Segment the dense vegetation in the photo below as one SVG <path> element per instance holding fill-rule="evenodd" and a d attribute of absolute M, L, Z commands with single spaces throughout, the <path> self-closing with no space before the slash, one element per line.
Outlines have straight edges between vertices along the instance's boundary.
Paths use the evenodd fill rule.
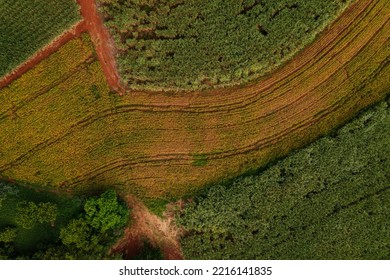
<path fill-rule="evenodd" d="M 312 41 L 317 33 L 321 30 L 343 10 L 350 1 L 332 0 L 277 0 L 271 1 L 249 0 L 242 1 L 232 0 L 125 0 L 99 0 L 106 24 L 114 38 L 119 52 L 118 61 L 120 73 L 124 81 L 130 88 L 147 89 L 196 89 L 219 85 L 231 85 L 257 77 L 274 68 L 297 53 L 302 47 Z"/>
<path fill-rule="evenodd" d="M 388 99 L 374 108 L 367 111 L 356 119 L 330 135 L 278 162 L 256 175 L 238 178 L 229 185 L 219 185 L 211 187 L 206 194 L 187 206 L 178 221 L 187 229 L 187 235 L 182 241 L 185 257 L 189 259 L 390 259 L 390 253 L 390 144 L 390 100 Z"/>
<path fill-rule="evenodd" d="M 78 11 L 78 6 L 74 0 L 27 0 L 0 0 L 0 78 L 23 62 L 37 51 L 80 19 Z"/>
<path fill-rule="evenodd" d="M 109 246 L 120 236 L 128 220 L 129 214 L 127 208 L 119 202 L 114 191 L 107 191 L 99 197 L 86 198 L 61 196 L 43 192 L 37 192 L 31 189 L 0 181 L 0 197 L 1 201 L 0 210 L 0 259 L 96 259 L 117 258 L 121 256 L 108 256 Z"/>

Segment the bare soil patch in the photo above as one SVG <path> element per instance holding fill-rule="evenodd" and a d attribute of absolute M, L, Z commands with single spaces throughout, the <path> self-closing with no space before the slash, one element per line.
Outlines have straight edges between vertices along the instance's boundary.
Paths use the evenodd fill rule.
<path fill-rule="evenodd" d="M 132 222 L 130 226 L 126 228 L 123 238 L 112 248 L 111 253 L 122 253 L 127 260 L 135 257 L 141 252 L 143 242 L 147 241 L 154 247 L 159 248 L 162 252 L 165 259 L 170 260 L 178 260 L 183 259 L 179 239 L 181 231 L 174 223 L 174 219 L 171 215 L 166 215 L 162 218 L 155 215 L 150 212 L 141 201 L 132 196 L 126 196 L 126 202 L 131 210 Z"/>

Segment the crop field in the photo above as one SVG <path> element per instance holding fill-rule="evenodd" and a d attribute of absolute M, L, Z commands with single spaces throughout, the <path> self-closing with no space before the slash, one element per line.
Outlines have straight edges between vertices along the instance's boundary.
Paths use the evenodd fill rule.
<path fill-rule="evenodd" d="M 192 90 L 235 85 L 257 78 L 289 59 L 309 43 L 353 1 L 323 0 L 315 0 L 311 1 L 301 0 L 288 1 L 284 0 L 263 1 L 253 0 L 240 1 L 234 0 L 206 0 L 142 1 L 98 0 L 106 25 L 112 34 L 118 51 L 117 59 L 120 74 L 124 84 L 131 90 Z"/>
<path fill-rule="evenodd" d="M 0 78 L 10 72 L 59 35 L 64 31 L 69 28 L 81 19 L 78 11 L 78 7 L 75 0 L 52 0 L 48 1 L 44 0 L 0 0 Z"/>
<path fill-rule="evenodd" d="M 179 221 L 185 228 L 186 234 L 182 241 L 184 255 L 188 259 L 389 259 L 390 228 L 390 156 L 390 98 L 375 107 L 368 110 L 348 124 L 330 135 L 318 140 L 304 149 L 298 151 L 252 176 L 241 177 L 226 185 L 216 185 L 211 187 L 184 209 Z"/>
<path fill-rule="evenodd" d="M 122 96 L 110 91 L 89 37 L 85 35 L 66 44 L 59 51 L 42 62 L 33 69 L 0 91 L 0 172 L 1 176 L 55 188 L 81 190 L 110 186 L 143 197 L 172 198 L 195 192 L 207 184 L 231 178 L 262 166 L 323 135 L 351 118 L 360 110 L 385 97 L 389 89 L 389 16 L 390 4 L 385 0 L 358 0 L 310 46 L 292 60 L 269 76 L 248 85 L 202 92 L 168 93 L 132 92 Z"/>

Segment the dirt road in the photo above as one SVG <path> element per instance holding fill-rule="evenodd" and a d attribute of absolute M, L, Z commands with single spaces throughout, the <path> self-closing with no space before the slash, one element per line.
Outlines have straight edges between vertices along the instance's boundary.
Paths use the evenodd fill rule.
<path fill-rule="evenodd" d="M 95 46 L 96 51 L 106 77 L 108 83 L 112 90 L 116 91 L 120 94 L 124 94 L 125 90 L 121 84 L 119 75 L 117 69 L 115 57 L 115 50 L 114 43 L 109 33 L 104 26 L 103 22 L 98 13 L 96 6 L 95 0 L 77 0 L 77 1 L 81 7 L 81 13 L 85 21 L 90 35 Z"/>

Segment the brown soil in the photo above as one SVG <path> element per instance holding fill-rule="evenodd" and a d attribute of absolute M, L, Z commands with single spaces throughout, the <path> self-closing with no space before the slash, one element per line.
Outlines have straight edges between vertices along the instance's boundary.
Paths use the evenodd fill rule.
<path fill-rule="evenodd" d="M 115 56 L 115 50 L 114 43 L 109 33 L 104 26 L 101 18 L 97 10 L 95 0 L 77 0 L 77 1 L 81 7 L 81 13 L 83 17 L 86 22 L 89 33 L 94 43 L 97 54 L 108 83 L 111 89 L 118 92 L 120 94 L 124 93 L 124 88 L 121 84 L 119 75 L 117 70 Z"/>
<path fill-rule="evenodd" d="M 66 31 L 58 37 L 54 39 L 51 43 L 40 50 L 34 55 L 25 62 L 10 73 L 0 79 L 0 89 L 2 89 L 13 81 L 21 76 L 36 65 L 40 63 L 41 61 L 55 52 L 63 45 L 72 39 L 76 37 L 80 36 L 80 34 L 86 31 L 86 25 L 84 21 L 81 21 L 76 24 L 70 29 Z"/>
<path fill-rule="evenodd" d="M 124 237 L 112 248 L 111 253 L 122 253 L 125 259 L 131 259 L 138 255 L 141 251 L 143 242 L 148 241 L 153 247 L 158 248 L 162 251 L 165 260 L 181 260 L 183 257 L 179 241 L 180 230 L 175 226 L 172 215 L 165 215 L 164 218 L 161 218 L 149 212 L 149 211 L 141 201 L 131 196 L 127 196 L 126 199 L 128 206 L 131 210 L 132 221 L 130 226 L 125 230 Z"/>

